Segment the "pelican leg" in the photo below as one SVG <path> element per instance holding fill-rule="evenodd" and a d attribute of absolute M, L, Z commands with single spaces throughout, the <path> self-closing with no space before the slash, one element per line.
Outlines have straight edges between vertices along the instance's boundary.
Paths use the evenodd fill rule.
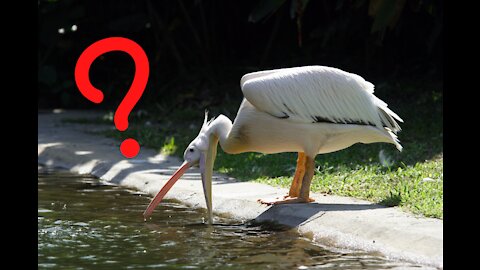
<path fill-rule="evenodd" d="M 283 199 L 277 198 L 273 200 L 267 200 L 259 199 L 258 201 L 263 204 L 271 205 L 293 203 L 305 203 L 312 202 L 315 200 L 309 197 L 311 181 L 313 177 L 314 173 L 315 163 L 314 158 L 309 157 L 305 155 L 305 162 L 304 160 L 305 168 L 302 179 L 296 184 L 301 186 L 293 188 L 295 184 L 295 177 L 290 190 L 291 191 L 298 192 L 297 194 L 289 192 L 288 196 L 283 197 Z M 292 195 L 297 195 L 293 197 Z M 299 159 L 300 161 L 300 154 Z"/>
<path fill-rule="evenodd" d="M 315 201 L 315 200 L 309 197 L 311 182 L 313 178 L 315 170 L 315 158 L 313 158 L 307 157 L 306 166 L 306 170 L 302 183 L 300 190 L 299 198 L 304 201 L 307 202 L 311 202 Z"/>
<path fill-rule="evenodd" d="M 298 154 L 297 165 L 294 177 L 290 188 L 289 193 L 285 198 L 290 197 L 298 197 L 300 192 L 300 189 L 302 185 L 302 181 L 305 173 L 306 160 L 306 156 L 304 152 L 299 152 Z"/>

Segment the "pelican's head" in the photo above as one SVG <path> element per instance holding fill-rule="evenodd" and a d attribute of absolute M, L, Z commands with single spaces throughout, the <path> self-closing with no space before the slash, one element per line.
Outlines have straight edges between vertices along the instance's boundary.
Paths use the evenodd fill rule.
<path fill-rule="evenodd" d="M 208 150 L 209 146 L 208 129 L 209 122 L 206 121 L 208 116 L 206 113 L 204 123 L 199 133 L 195 139 L 191 141 L 187 148 L 185 149 L 184 154 L 184 160 L 193 166 L 202 164 L 199 164 L 202 154 L 205 154 Z"/>
<path fill-rule="evenodd" d="M 182 175 L 192 166 L 198 166 L 200 169 L 203 187 L 208 213 L 210 225 L 212 222 L 212 207 L 211 190 L 213 169 L 213 165 L 216 153 L 218 138 L 209 132 L 209 126 L 213 119 L 207 122 L 208 114 L 206 111 L 205 115 L 205 119 L 201 129 L 197 137 L 189 144 L 184 153 L 184 162 L 179 168 L 171 177 L 150 203 L 143 215 L 145 219 L 150 216 L 157 205 L 158 205 L 169 190 Z"/>

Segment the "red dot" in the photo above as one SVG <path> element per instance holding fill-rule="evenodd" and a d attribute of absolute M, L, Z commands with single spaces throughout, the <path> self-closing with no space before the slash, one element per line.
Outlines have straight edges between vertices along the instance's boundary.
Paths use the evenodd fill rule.
<path fill-rule="evenodd" d="M 136 156 L 139 153 L 140 147 L 137 141 L 131 138 L 124 140 L 120 146 L 120 150 L 123 155 L 127 158 L 132 158 Z"/>

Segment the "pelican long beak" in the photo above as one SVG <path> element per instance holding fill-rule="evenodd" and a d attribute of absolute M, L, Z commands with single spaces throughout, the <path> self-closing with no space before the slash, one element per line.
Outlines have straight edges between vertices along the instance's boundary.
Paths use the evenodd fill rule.
<path fill-rule="evenodd" d="M 208 168 L 211 168 L 211 166 L 207 166 L 213 161 L 207 160 L 207 159 L 211 158 L 208 154 L 206 158 L 204 154 L 202 154 L 200 158 L 200 162 L 199 165 L 201 172 L 202 183 L 204 192 L 207 209 L 208 216 L 208 220 L 209 224 L 213 224 L 212 201 L 212 176 L 213 170 Z"/>
<path fill-rule="evenodd" d="M 146 209 L 143 214 L 145 220 L 151 215 L 153 211 L 156 207 L 162 200 L 167 193 L 181 176 L 191 167 L 191 164 L 186 161 L 184 161 L 184 162 L 180 167 L 172 176 L 156 195 L 150 203 L 148 207 Z"/>
<path fill-rule="evenodd" d="M 218 138 L 215 136 L 210 136 L 209 141 L 209 145 L 208 150 L 200 155 L 199 165 L 201 172 L 202 183 L 205 197 L 208 214 L 208 223 L 213 225 L 212 198 L 212 183 L 213 167 L 217 151 Z M 146 209 L 143 214 L 145 220 L 150 216 L 155 208 L 161 201 L 166 194 L 171 188 L 180 178 L 193 164 L 185 161 L 180 167 L 172 176 L 157 194 Z"/>

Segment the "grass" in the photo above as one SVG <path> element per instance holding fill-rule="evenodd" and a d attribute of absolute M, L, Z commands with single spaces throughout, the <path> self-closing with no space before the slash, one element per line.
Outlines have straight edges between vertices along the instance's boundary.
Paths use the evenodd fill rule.
<path fill-rule="evenodd" d="M 310 189 L 315 192 L 356 197 L 389 206 L 398 206 L 407 211 L 427 217 L 443 218 L 443 125 L 442 121 L 443 101 L 441 90 L 424 91 L 420 94 L 417 88 L 402 86 L 402 98 L 388 96 L 392 87 L 388 86 L 381 87 L 377 86 L 376 95 L 388 102 L 391 108 L 404 119 L 399 137 L 404 148 L 403 152 L 398 152 L 393 145 L 380 143 L 367 145 L 357 144 L 338 152 L 316 156 L 316 172 Z M 107 136 L 124 140 L 128 135 L 138 140 L 140 145 L 153 148 L 165 154 L 182 157 L 184 150 L 190 141 L 197 135 L 203 120 L 203 110 L 189 108 L 184 110 L 178 110 L 166 116 L 160 113 L 154 113 L 146 117 L 131 117 L 129 130 L 121 133 L 116 130 L 108 130 L 101 133 Z M 214 170 L 229 175 L 243 181 L 253 181 L 281 187 L 289 188 L 296 165 L 296 153 L 285 153 L 270 155 L 258 153 L 246 153 L 235 155 L 227 155 L 219 148 Z M 233 120 L 240 101 L 227 103 L 209 108 L 211 117 L 223 113 Z M 107 121 L 112 125 L 112 120 L 107 117 L 92 121 L 99 123 Z M 81 119 L 74 119 L 70 122 L 82 123 L 86 121 Z M 233 108 L 226 112 L 225 108 Z"/>

